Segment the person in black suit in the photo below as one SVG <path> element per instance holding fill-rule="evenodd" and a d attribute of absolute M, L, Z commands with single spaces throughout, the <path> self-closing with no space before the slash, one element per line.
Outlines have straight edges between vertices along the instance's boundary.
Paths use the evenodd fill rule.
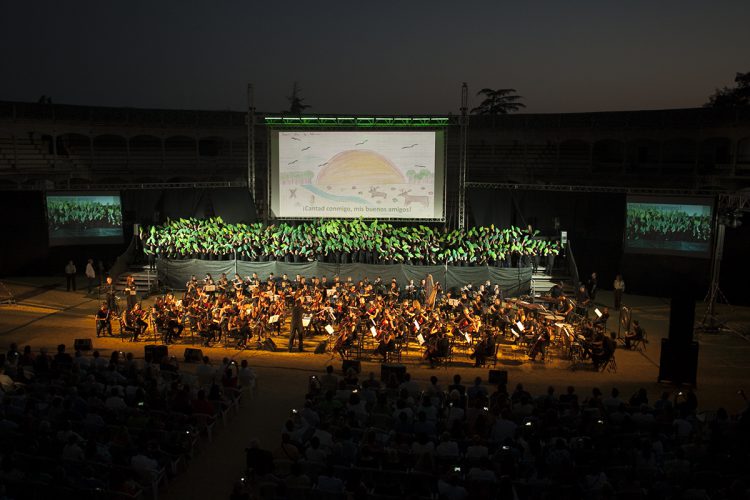
<path fill-rule="evenodd" d="M 301 353 L 303 350 L 303 322 L 302 322 L 304 313 L 303 298 L 301 297 L 296 299 L 292 308 L 291 321 L 291 327 L 289 341 L 289 352 L 292 351 L 294 344 L 295 336 L 297 336 L 299 340 L 298 347 Z"/>

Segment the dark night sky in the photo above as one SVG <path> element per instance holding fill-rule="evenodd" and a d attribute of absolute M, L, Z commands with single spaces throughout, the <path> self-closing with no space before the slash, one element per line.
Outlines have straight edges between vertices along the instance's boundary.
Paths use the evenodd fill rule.
<path fill-rule="evenodd" d="M 703 1 L 660 0 L 615 2 L 606 0 L 514 2 L 490 1 L 273 1 L 188 1 L 180 0 L 4 1 L 0 6 L 0 45 L 3 49 L 0 100 L 34 101 L 44 93 L 59 103 L 145 107 L 212 109 L 244 109 L 246 82 L 256 85 L 256 107 L 264 111 L 285 109 L 293 80 L 299 81 L 311 113 L 437 114 L 458 111 L 461 81 L 468 82 L 471 95 L 483 87 L 515 87 L 525 98 L 528 112 L 561 112 L 692 107 L 701 105 L 717 86 L 730 85 L 736 72 L 750 70 L 750 0 Z"/>

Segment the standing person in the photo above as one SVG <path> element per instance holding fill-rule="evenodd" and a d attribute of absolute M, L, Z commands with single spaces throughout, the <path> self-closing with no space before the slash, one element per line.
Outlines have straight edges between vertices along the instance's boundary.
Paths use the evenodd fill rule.
<path fill-rule="evenodd" d="M 91 293 L 92 289 L 95 285 L 96 274 L 93 263 L 93 259 L 89 258 L 85 270 L 85 275 L 87 279 L 88 285 L 88 293 Z"/>
<path fill-rule="evenodd" d="M 116 299 L 114 284 L 111 276 L 108 276 L 104 284 L 100 290 L 100 297 L 103 296 L 107 305 L 109 310 L 114 314 L 120 314 L 117 306 Z"/>
<path fill-rule="evenodd" d="M 614 294 L 614 305 L 615 309 L 619 309 L 621 306 L 622 297 L 624 293 L 625 289 L 625 283 L 621 275 L 617 274 L 613 284 Z"/>
<path fill-rule="evenodd" d="M 596 293 L 598 289 L 598 280 L 596 271 L 592 273 L 588 281 L 586 286 L 589 297 L 593 303 L 596 297 Z"/>
<path fill-rule="evenodd" d="M 290 335 L 289 340 L 289 352 L 291 352 L 293 348 L 295 336 L 298 336 L 298 347 L 300 352 L 303 352 L 303 317 L 304 311 L 303 302 L 303 298 L 300 297 L 295 300 L 294 306 L 292 307 Z"/>
<path fill-rule="evenodd" d="M 67 291 L 76 291 L 76 274 L 77 270 L 73 260 L 69 260 L 69 261 L 65 267 L 66 281 L 66 285 Z"/>
<path fill-rule="evenodd" d="M 127 310 L 132 310 L 137 301 L 137 288 L 134 277 L 132 275 L 128 275 L 126 279 L 126 285 L 124 289 L 126 296 L 127 306 Z"/>

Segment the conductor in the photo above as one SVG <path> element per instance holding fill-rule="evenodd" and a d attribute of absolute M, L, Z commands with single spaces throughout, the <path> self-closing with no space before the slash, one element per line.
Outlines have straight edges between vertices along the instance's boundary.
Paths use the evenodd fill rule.
<path fill-rule="evenodd" d="M 303 317 L 304 311 L 303 302 L 303 298 L 300 297 L 296 299 L 292 308 L 291 323 L 291 327 L 289 341 L 289 352 L 292 352 L 294 344 L 295 336 L 298 336 L 298 348 L 299 352 L 303 352 Z"/>

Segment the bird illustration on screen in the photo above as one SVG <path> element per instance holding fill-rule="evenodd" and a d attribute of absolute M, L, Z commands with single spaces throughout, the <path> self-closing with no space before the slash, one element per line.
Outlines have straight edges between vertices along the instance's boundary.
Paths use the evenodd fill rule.
<path fill-rule="evenodd" d="M 294 161 L 288 163 L 288 165 L 292 165 L 296 163 L 297 163 L 298 160 L 294 160 Z"/>
<path fill-rule="evenodd" d="M 404 146 L 400 149 L 409 149 L 414 147 L 418 145 L 419 144 L 410 144 L 412 145 Z"/>
<path fill-rule="evenodd" d="M 292 140 L 301 141 L 301 139 L 296 137 L 291 137 Z"/>
<path fill-rule="evenodd" d="M 307 146 L 307 147 L 302 148 L 301 151 L 305 151 L 311 148 L 309 147 L 311 146 Z"/>
<path fill-rule="evenodd" d="M 363 141 L 356 143 L 355 142 L 355 146 L 363 145 L 369 141 L 366 139 L 363 140 Z"/>
<path fill-rule="evenodd" d="M 420 168 L 428 168 L 424 165 L 421 165 L 415 164 L 415 167 Z"/>

